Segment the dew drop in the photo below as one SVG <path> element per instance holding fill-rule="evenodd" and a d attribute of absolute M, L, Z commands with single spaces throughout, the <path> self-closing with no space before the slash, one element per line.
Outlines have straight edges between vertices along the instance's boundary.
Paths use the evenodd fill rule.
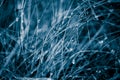
<path fill-rule="evenodd" d="M 72 64 L 75 64 L 75 59 L 73 59 L 72 62 Z"/>

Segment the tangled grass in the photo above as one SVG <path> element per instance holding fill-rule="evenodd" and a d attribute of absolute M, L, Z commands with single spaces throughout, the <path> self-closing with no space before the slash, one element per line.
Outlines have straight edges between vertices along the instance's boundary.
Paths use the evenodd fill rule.
<path fill-rule="evenodd" d="M 0 79 L 3 80 L 61 80 L 116 80 L 120 79 L 120 0 L 113 1 L 115 0 L 11 0 L 11 2 L 7 0 L 1 0 L 0 3 Z"/>

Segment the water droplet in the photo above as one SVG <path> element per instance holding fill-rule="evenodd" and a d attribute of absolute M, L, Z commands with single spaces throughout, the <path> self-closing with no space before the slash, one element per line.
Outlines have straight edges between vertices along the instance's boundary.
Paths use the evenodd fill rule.
<path fill-rule="evenodd" d="M 17 16 L 16 21 L 17 23 L 19 19 L 19 18 Z"/>
<path fill-rule="evenodd" d="M 116 52 L 112 49 L 111 52 L 113 54 Z"/>
<path fill-rule="evenodd" d="M 38 19 L 37 21 L 39 24 L 40 20 L 40 19 Z"/>
<path fill-rule="evenodd" d="M 105 41 L 106 40 L 109 38 L 105 37 Z"/>
<path fill-rule="evenodd" d="M 99 20 L 98 17 L 100 16 L 95 15 L 95 19 L 98 20 Z"/>
<path fill-rule="evenodd" d="M 105 67 L 104 70 L 107 70 L 109 68 Z"/>
<path fill-rule="evenodd" d="M 111 9 L 108 11 L 112 12 L 115 10 Z"/>
<path fill-rule="evenodd" d="M 103 41 L 99 41 L 99 44 L 103 44 L 104 41 L 102 40 Z"/>
<path fill-rule="evenodd" d="M 32 48 L 35 48 L 34 44 L 33 46 L 32 44 Z"/>
<path fill-rule="evenodd" d="M 73 51 L 73 48 L 70 48 L 69 51 Z"/>
<path fill-rule="evenodd" d="M 94 9 L 96 6 L 97 5 L 93 5 Z"/>
<path fill-rule="evenodd" d="M 73 59 L 72 62 L 72 64 L 75 64 L 75 59 Z"/>
<path fill-rule="evenodd" d="M 100 73 L 101 73 L 101 70 L 98 70 L 95 72 Z"/>
<path fill-rule="evenodd" d="M 54 75 L 52 74 L 54 73 L 50 73 L 50 76 Z"/>
<path fill-rule="evenodd" d="M 120 59 L 118 59 L 119 64 L 120 63 Z"/>

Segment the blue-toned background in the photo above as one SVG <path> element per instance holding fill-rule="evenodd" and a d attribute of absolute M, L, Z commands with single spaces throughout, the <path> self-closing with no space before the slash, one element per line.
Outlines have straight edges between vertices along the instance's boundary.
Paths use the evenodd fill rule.
<path fill-rule="evenodd" d="M 0 0 L 0 80 L 119 80 L 120 78 L 120 0 Z"/>

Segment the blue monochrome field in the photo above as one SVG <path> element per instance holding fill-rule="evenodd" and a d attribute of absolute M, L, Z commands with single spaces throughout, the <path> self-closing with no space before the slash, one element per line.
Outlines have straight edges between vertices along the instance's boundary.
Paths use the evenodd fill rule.
<path fill-rule="evenodd" d="M 120 0 L 0 0 L 0 80 L 120 80 Z"/>

